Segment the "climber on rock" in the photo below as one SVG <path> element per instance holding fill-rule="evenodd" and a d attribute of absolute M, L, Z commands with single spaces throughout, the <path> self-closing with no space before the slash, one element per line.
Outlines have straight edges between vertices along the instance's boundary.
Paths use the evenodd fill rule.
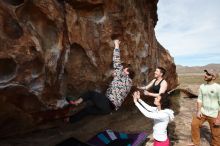
<path fill-rule="evenodd" d="M 76 106 L 86 101 L 90 101 L 90 104 L 87 104 L 84 109 L 69 118 L 69 122 L 74 122 L 79 120 L 83 118 L 85 116 L 91 114 L 95 115 L 100 114 L 108 114 L 112 112 L 114 110 L 118 110 L 127 96 L 131 89 L 132 85 L 132 79 L 134 78 L 135 74 L 130 65 L 122 65 L 120 57 L 120 48 L 119 50 L 120 41 L 118 40 L 114 40 L 113 60 L 113 64 L 114 74 L 113 79 L 110 84 L 105 94 L 100 93 L 95 91 L 89 91 L 81 95 L 78 99 L 74 101 L 70 101 L 70 104 L 76 105 Z"/>

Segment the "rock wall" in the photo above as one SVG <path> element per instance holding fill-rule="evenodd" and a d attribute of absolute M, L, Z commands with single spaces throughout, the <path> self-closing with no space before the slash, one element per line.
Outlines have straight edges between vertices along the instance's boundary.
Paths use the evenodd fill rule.
<path fill-rule="evenodd" d="M 169 90 L 173 88 L 177 85 L 177 78 L 175 65 L 170 55 L 157 41 L 155 35 L 154 28 L 157 22 L 157 0 L 96 0 L 2 0 L 0 3 L 0 112 L 0 117 L 1 137 L 11 133 L 11 129 L 22 131 L 37 124 L 31 114 L 38 112 L 53 110 L 50 105 L 55 103 L 66 96 L 76 96 L 85 91 L 90 90 L 97 90 L 104 91 L 111 79 L 111 69 L 113 45 L 112 39 L 118 38 L 122 41 L 121 46 L 121 61 L 131 64 L 135 70 L 136 74 L 134 81 L 134 85 L 145 84 L 153 78 L 153 72 L 157 66 L 164 66 L 168 71 Z"/>

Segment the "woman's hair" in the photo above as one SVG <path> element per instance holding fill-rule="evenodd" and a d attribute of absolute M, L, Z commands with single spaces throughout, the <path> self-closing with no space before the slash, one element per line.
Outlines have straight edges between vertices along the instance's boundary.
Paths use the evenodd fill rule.
<path fill-rule="evenodd" d="M 122 63 L 124 69 L 127 68 L 129 68 L 126 70 L 130 73 L 128 75 L 130 79 L 133 79 L 135 77 L 135 73 L 131 65 L 130 64 Z"/>
<path fill-rule="evenodd" d="M 171 101 L 168 93 L 163 93 L 159 95 L 161 96 L 160 102 L 162 111 L 163 109 L 167 109 L 171 107 Z"/>
<path fill-rule="evenodd" d="M 159 69 L 162 74 L 163 74 L 162 77 L 166 74 L 166 70 L 162 67 L 161 68 L 160 66 L 156 68 Z"/>

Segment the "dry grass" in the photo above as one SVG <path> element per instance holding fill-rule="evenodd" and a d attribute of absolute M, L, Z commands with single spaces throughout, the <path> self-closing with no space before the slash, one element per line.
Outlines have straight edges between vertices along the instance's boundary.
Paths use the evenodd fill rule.
<path fill-rule="evenodd" d="M 179 77 L 179 81 L 180 85 L 183 84 L 189 84 L 187 85 L 192 84 L 190 85 L 195 84 L 193 85 L 197 84 L 196 85 L 200 84 L 199 85 L 204 83 L 204 82 L 203 78 L 204 80 L 204 75 L 202 74 L 180 74 L 178 75 Z M 220 83 L 220 78 L 217 78 L 216 81 L 218 83 Z"/>

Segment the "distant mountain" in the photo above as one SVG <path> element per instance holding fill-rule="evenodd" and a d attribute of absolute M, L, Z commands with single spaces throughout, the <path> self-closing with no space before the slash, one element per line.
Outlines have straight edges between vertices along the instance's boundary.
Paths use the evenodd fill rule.
<path fill-rule="evenodd" d="M 203 73 L 204 68 L 205 69 L 209 69 L 211 68 L 217 70 L 220 74 L 220 64 L 209 64 L 205 66 L 196 66 L 190 67 L 188 66 L 176 65 L 176 70 L 178 74 L 187 73 Z"/>

